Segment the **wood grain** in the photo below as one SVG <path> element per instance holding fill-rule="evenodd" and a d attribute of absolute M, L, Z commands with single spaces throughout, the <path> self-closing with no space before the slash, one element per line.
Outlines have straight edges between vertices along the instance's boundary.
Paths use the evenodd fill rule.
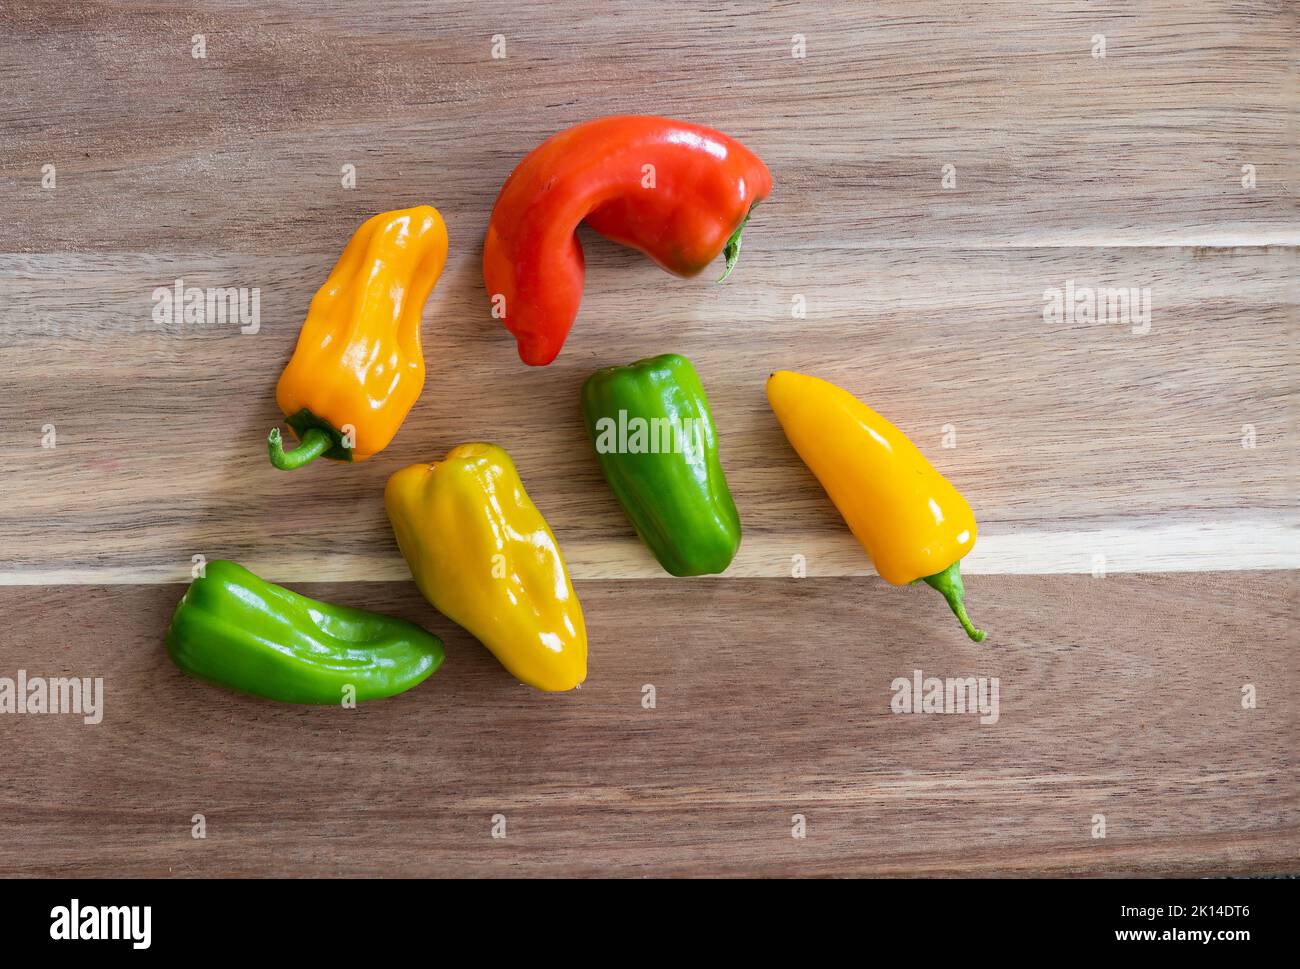
<path fill-rule="evenodd" d="M 1283 2 L 708 3 L 286 3 L 0 2 L 0 674 L 105 676 L 106 720 L 0 715 L 0 743 L 16 766 L 0 793 L 0 874 L 1195 874 L 1300 871 L 1295 701 L 1297 288 L 1295 4 Z M 737 272 L 724 284 L 675 278 L 585 232 L 588 276 L 581 316 L 559 361 L 538 371 L 520 365 L 509 335 L 488 317 L 478 262 L 490 206 L 507 172 L 545 136 L 589 117 L 622 112 L 662 113 L 717 126 L 754 148 L 774 171 L 776 194 L 756 212 Z M 481 648 L 418 599 L 387 529 L 380 489 L 393 470 L 484 437 L 508 447 L 559 539 L 589 616 L 593 672 L 579 694 L 542 697 L 512 682 Z M 309 302 L 353 229 L 371 213 L 421 202 L 436 204 L 450 226 L 452 256 L 425 312 L 426 392 L 391 448 L 365 465 L 273 472 L 261 443 L 278 416 L 272 394 Z M 277 707 L 189 682 L 166 661 L 160 637 L 196 554 L 230 558 L 320 596 L 409 616 L 446 636 L 449 662 L 433 680 L 404 697 L 346 712 Z M 929 591 L 886 588 L 784 441 L 762 398 L 763 379 L 779 366 L 839 381 L 899 424 L 971 500 L 981 523 L 980 543 L 965 563 L 974 615 L 995 634 L 984 648 L 963 641 Z M 602 480 L 581 426 L 576 392 L 591 369 L 672 349 L 691 357 L 708 387 L 746 537 L 736 564 L 720 580 L 669 581 L 638 543 Z M 889 682 L 914 670 L 1001 677 L 1001 720 L 889 714 Z M 261 328 L 154 320 L 152 292 L 175 283 L 259 290 Z M 1151 325 L 1044 321 L 1044 291 L 1068 285 L 1151 289 Z M 189 837 L 194 812 L 208 816 L 208 839 Z M 791 815 L 808 816 L 808 839 L 790 838 Z M 494 813 L 508 816 L 508 838 L 488 836 Z M 1241 709 L 1243 685 L 1258 688 L 1259 709 Z M 795 555 L 813 578 L 789 579 Z"/>
<path fill-rule="evenodd" d="M 989 2 L 962 8 L 939 2 L 690 5 L 600 4 L 333 2 L 274 4 L 58 3 L 5 4 L 3 25 L 12 51 L 0 93 L 10 144 L 5 176 L 16 191 L 9 231 L 15 246 L 40 251 L 179 251 L 336 252 L 360 215 L 419 200 L 437 203 L 452 225 L 482 229 L 500 183 L 523 154 L 556 130 L 596 116 L 629 111 L 682 116 L 722 128 L 758 150 L 776 175 L 777 192 L 761 222 L 767 245 L 778 251 L 848 247 L 1213 244 L 1295 242 L 1294 159 L 1288 132 L 1295 5 L 1276 2 Z M 40 191 L 40 165 L 67 164 L 56 195 Z M 347 160 L 359 165 L 356 192 L 340 191 L 338 169 Z M 940 188 L 942 165 L 958 166 L 958 191 Z M 1240 166 L 1256 165 L 1258 187 L 1242 191 Z M 208 40 L 205 60 L 190 56 L 196 32 Z M 1107 57 L 1091 56 L 1097 33 L 1107 36 Z M 506 58 L 490 56 L 496 34 L 506 36 Z M 791 57 L 794 35 L 805 37 L 806 57 Z M 461 246 L 478 242 L 477 232 L 458 234 Z"/>
<path fill-rule="evenodd" d="M 8 66 L 0 102 L 9 138 L 0 176 L 10 184 L 0 255 L 0 342 L 9 414 L 0 429 L 0 464 L 8 498 L 0 514 L 0 582 L 179 581 L 196 553 L 240 558 L 276 578 L 401 579 L 378 499 L 386 475 L 472 438 L 508 446 L 580 577 L 658 576 L 603 484 L 577 415 L 577 387 L 593 368 L 671 349 L 690 355 L 707 381 L 748 539 L 732 574 L 784 576 L 799 553 L 815 575 L 857 574 L 866 565 L 764 407 L 761 382 L 777 366 L 840 380 L 904 427 L 973 501 L 983 532 L 970 572 L 1089 572 L 1099 553 L 1116 569 L 1292 568 L 1300 564 L 1294 500 L 1295 247 L 1295 207 L 1288 180 L 1287 4 L 1090 6 L 1086 18 L 1059 4 L 989 4 L 977 18 L 934 5 L 683 9 L 647 37 L 643 8 L 622 5 L 561 30 L 556 15 L 495 4 L 393 7 L 390 19 L 360 16 L 347 4 L 265 9 L 209 4 L 183 15 L 151 4 L 6 6 L 1 16 L 21 56 Z M 507 333 L 487 317 L 477 258 L 490 203 L 508 169 L 546 134 L 586 117 L 623 110 L 660 110 L 718 124 L 755 147 L 774 170 L 778 190 L 749 233 L 740 272 L 724 285 L 672 279 L 634 254 L 588 237 L 589 274 L 583 313 L 558 364 L 535 372 L 520 366 Z M 262 439 L 278 416 L 272 393 L 309 301 L 350 232 L 371 212 L 418 201 L 437 203 L 451 226 L 453 256 L 425 314 L 430 384 L 393 448 L 364 467 L 278 475 L 262 459 Z M 1044 324 L 1043 292 L 1070 282 L 1151 289 L 1151 331 L 1141 336 L 1122 324 Z M 190 286 L 243 286 L 260 290 L 262 331 L 242 336 L 233 323 L 155 323 L 151 293 L 182 278 Z M 1094 31 L 1111 31 L 1105 60 L 1090 55 Z M 358 165 L 357 189 L 341 188 L 340 164 Z M 507 58 L 491 59 L 491 35 L 505 31 Z M 1241 188 L 1242 160 L 1257 166 L 1257 187 Z M 44 163 L 57 165 L 57 188 L 39 186 Z M 957 188 L 944 191 L 939 170 L 958 165 Z M 208 39 L 205 61 L 189 54 L 195 32 Z M 793 34 L 805 34 L 808 57 L 790 57 Z M 940 449 L 944 426 L 955 429 L 957 448 Z M 57 448 L 41 449 L 45 426 L 56 428 Z"/>
<path fill-rule="evenodd" d="M 272 392 L 317 279 L 299 254 L 276 259 L 275 280 L 245 258 L 212 273 L 189 264 L 172 267 L 190 285 L 262 281 L 264 326 L 256 336 L 195 325 L 160 331 L 149 319 L 152 286 L 167 285 L 163 270 L 94 257 L 95 270 L 24 266 L 0 284 L 0 306 L 53 322 L 69 306 L 87 309 L 53 336 L 11 327 L 14 419 L 4 427 L 7 503 L 0 510 L 0 571 L 8 581 L 176 581 L 188 575 L 192 554 L 236 558 L 277 578 L 394 579 L 406 576 L 382 511 L 382 483 L 400 466 L 436 459 L 463 440 L 491 439 L 509 449 L 579 577 L 661 576 L 604 485 L 577 407 L 578 388 L 591 370 L 672 347 L 693 359 L 709 390 L 729 478 L 747 533 L 734 574 L 788 575 L 792 554 L 803 554 L 817 575 L 869 569 L 815 482 L 787 445 L 763 398 L 763 380 L 777 366 L 820 374 L 857 392 L 909 432 L 977 509 L 982 531 L 970 571 L 1091 571 L 1095 552 L 1128 569 L 1295 567 L 1300 561 L 1294 529 L 1296 463 L 1289 404 L 1294 387 L 1292 299 L 1293 251 L 1236 251 L 1052 249 L 962 253 L 961 273 L 951 274 L 952 252 L 826 253 L 832 270 L 789 269 L 777 253 L 745 251 L 749 288 L 721 300 L 594 245 L 586 306 L 564 354 L 548 369 L 524 369 L 505 330 L 468 321 L 479 294 L 470 253 L 460 252 L 431 303 L 425 337 L 432 372 L 424 395 L 391 448 L 368 463 L 346 468 L 324 463 L 290 475 L 273 470 L 265 459 L 264 435 L 279 419 Z M 1151 332 L 1140 337 L 1117 325 L 1048 326 L 1042 320 L 1042 290 L 1071 278 L 1150 285 L 1155 295 Z M 651 285 L 666 287 L 677 299 L 638 317 L 616 308 L 641 305 Z M 788 308 L 792 293 L 807 296 L 810 315 L 792 327 Z M 55 449 L 41 448 L 46 424 L 58 431 Z M 956 432 L 956 448 L 941 447 L 946 424 Z M 1146 532 L 1163 527 L 1181 530 L 1152 542 Z M 720 341 L 741 320 L 745 339 Z M 1244 426 L 1254 427 L 1255 448 L 1243 448 Z M 874 289 L 873 297 L 855 305 L 853 289 Z"/>
<path fill-rule="evenodd" d="M 874 578 L 661 583 L 579 582 L 592 639 L 591 678 L 576 694 L 542 696 L 513 682 L 480 646 L 425 605 L 410 583 L 302 587 L 309 594 L 378 608 L 424 623 L 447 639 L 447 661 L 434 677 L 406 695 L 351 710 L 294 708 L 227 693 L 185 678 L 166 658 L 159 636 L 183 586 L 0 589 L 6 625 L 5 674 L 104 676 L 104 717 L 96 726 L 70 716 L 0 715 L 0 741 L 16 768 L 0 793 L 0 874 L 651 875 L 1206 873 L 1297 870 L 1300 858 L 1294 754 L 1300 674 L 1283 641 L 1297 589 L 1293 574 L 1220 573 L 1177 577 L 991 577 L 971 583 L 973 602 L 997 637 L 979 647 L 934 621 L 937 604 L 923 590 L 897 590 Z M 1000 719 L 890 713 L 891 681 L 918 668 L 933 676 L 997 676 L 1000 681 Z M 207 839 L 190 837 L 193 814 L 206 815 Z M 807 817 L 807 839 L 791 838 L 793 814 Z M 1257 687 L 1258 708 L 1242 709 L 1244 684 Z M 506 816 L 506 839 L 490 836 L 494 814 Z M 1106 815 L 1106 838 L 1093 839 L 1094 814 Z M 655 686 L 655 709 L 641 706 L 646 684 Z"/>

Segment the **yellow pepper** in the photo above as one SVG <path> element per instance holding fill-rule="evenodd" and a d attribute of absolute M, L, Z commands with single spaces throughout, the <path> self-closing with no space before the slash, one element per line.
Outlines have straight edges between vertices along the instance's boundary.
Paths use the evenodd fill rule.
<path fill-rule="evenodd" d="M 846 391 L 819 378 L 778 370 L 767 381 L 767 398 L 791 444 L 822 485 L 883 578 L 896 586 L 922 580 L 942 593 L 970 637 L 978 643 L 986 634 L 975 628 L 966 614 L 959 562 L 974 546 L 978 529 L 969 504 L 897 427 Z"/>
<path fill-rule="evenodd" d="M 354 234 L 323 286 L 314 295 L 294 352 L 277 385 L 276 400 L 301 443 L 286 453 L 278 427 L 269 433 L 268 450 L 273 466 L 286 470 L 300 467 L 320 456 L 346 461 L 362 461 L 386 448 L 421 393 L 426 373 L 419 328 L 424 304 L 445 265 L 448 245 L 445 223 L 437 210 L 428 205 L 378 214 L 368 220 Z"/>
<path fill-rule="evenodd" d="M 587 639 L 583 614 L 552 531 L 528 495 L 506 450 L 491 444 L 473 443 L 456 446 L 443 461 L 409 466 L 390 476 L 385 491 L 385 506 L 400 549 L 422 594 L 434 607 L 479 639 L 516 678 L 543 691 L 566 691 L 586 680 Z"/>

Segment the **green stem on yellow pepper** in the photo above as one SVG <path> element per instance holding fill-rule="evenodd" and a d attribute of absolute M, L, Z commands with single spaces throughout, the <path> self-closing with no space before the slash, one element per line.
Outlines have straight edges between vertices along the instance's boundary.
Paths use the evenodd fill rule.
<path fill-rule="evenodd" d="M 987 636 L 983 630 L 976 629 L 967 614 L 964 604 L 964 585 L 961 578 L 958 559 L 942 572 L 922 579 L 929 585 L 943 595 L 969 637 L 976 642 L 982 642 Z"/>

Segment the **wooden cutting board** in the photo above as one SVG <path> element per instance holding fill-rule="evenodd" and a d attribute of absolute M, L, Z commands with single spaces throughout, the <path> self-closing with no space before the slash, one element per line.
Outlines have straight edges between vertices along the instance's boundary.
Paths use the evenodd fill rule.
<path fill-rule="evenodd" d="M 0 791 L 0 874 L 934 874 L 1282 872 L 1300 869 L 1297 774 L 1296 275 L 1294 4 L 1272 3 L 707 4 L 317 3 L 247 6 L 204 0 L 181 12 L 158 2 L 0 4 L 0 400 L 0 611 L 0 675 L 104 677 L 103 722 L 53 715 L 0 715 L 0 744 L 22 768 Z M 760 153 L 775 175 L 775 195 L 756 212 L 732 278 L 680 280 L 584 231 L 588 281 L 580 317 L 556 363 L 527 369 L 488 312 L 479 269 L 484 226 L 503 178 L 545 136 L 593 116 L 660 113 L 719 127 Z M 420 599 L 391 540 L 380 492 L 393 470 L 481 438 L 508 447 L 563 547 L 590 623 L 590 678 L 577 694 L 544 697 L 512 681 L 484 650 Z M 391 448 L 367 464 L 279 474 L 266 465 L 263 440 L 279 416 L 272 393 L 311 298 L 351 233 L 370 213 L 421 203 L 437 205 L 450 227 L 452 256 L 425 312 L 426 391 Z M 183 678 L 165 658 L 161 635 L 197 556 L 232 559 L 311 594 L 409 617 L 447 639 L 445 668 L 414 692 L 352 711 L 295 709 L 231 695 Z M 883 584 L 781 434 L 762 397 L 764 377 L 777 366 L 818 374 L 851 389 L 903 428 L 969 499 L 981 521 L 980 543 L 964 565 L 972 613 L 991 638 L 969 644 L 932 591 Z M 603 481 L 580 420 L 576 391 L 592 369 L 672 350 L 692 358 L 708 389 L 746 540 L 726 576 L 671 580 L 639 545 Z M 998 678 L 999 718 L 892 713 L 894 680 L 923 676 Z M 257 332 L 231 321 L 159 319 L 153 292 L 177 284 L 257 290 Z M 1055 315 L 1052 295 L 1125 288 L 1150 301 L 1149 317 Z"/>

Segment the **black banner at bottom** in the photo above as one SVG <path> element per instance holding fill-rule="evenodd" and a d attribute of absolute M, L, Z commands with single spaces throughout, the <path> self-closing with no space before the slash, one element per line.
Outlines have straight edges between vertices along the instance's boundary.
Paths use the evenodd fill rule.
<path fill-rule="evenodd" d="M 1293 905 L 1299 882 L 1292 879 L 1092 880 L 696 881 L 73 880 L 1 881 L 5 955 L 29 952 L 146 957 L 155 954 L 333 956 L 399 954 L 426 937 L 482 946 L 486 955 L 509 949 L 565 951 L 588 942 L 621 945 L 606 956 L 670 945 L 698 951 L 722 947 L 732 954 L 779 940 L 812 954 L 852 946 L 858 951 L 896 952 L 908 959 L 931 952 L 944 960 L 1046 941 L 1071 954 L 1132 949 L 1179 958 L 1194 951 L 1230 958 L 1258 943 L 1283 944 L 1293 933 L 1281 920 Z"/>

